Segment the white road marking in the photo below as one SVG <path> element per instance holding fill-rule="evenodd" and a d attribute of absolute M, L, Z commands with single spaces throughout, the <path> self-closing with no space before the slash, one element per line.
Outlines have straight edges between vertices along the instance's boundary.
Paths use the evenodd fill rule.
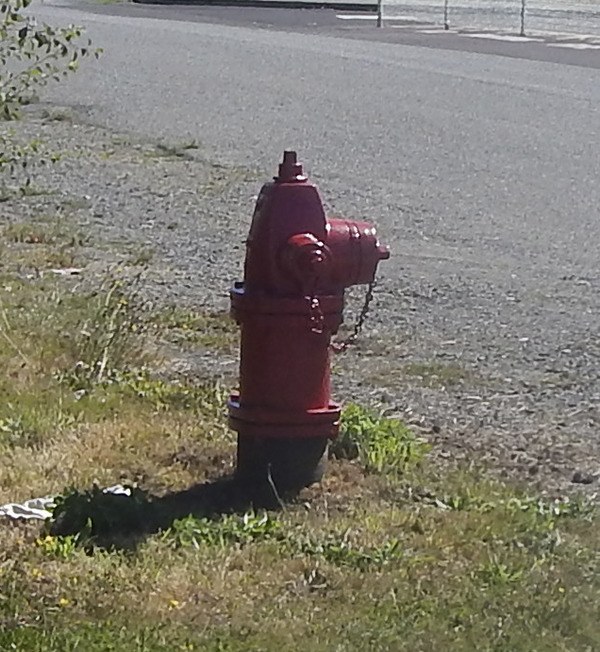
<path fill-rule="evenodd" d="M 591 49 L 596 50 L 600 49 L 600 45 L 596 45 L 587 43 L 568 43 L 562 42 L 560 43 L 548 43 L 548 47 L 552 47 L 567 48 L 581 50 Z"/>
<path fill-rule="evenodd" d="M 416 33 L 422 33 L 422 30 L 416 28 L 414 24 L 411 23 L 407 24 L 387 24 L 388 22 L 387 18 L 383 15 L 383 20 L 384 26 L 390 27 L 394 29 L 398 29 L 411 30 Z"/>
<path fill-rule="evenodd" d="M 582 34 L 578 33 L 562 32 L 546 30 L 530 30 L 531 36 L 538 36 L 545 37 L 552 36 L 556 38 L 556 40 L 569 39 L 573 40 L 580 39 L 590 39 L 595 40 L 600 38 L 600 36 L 598 33 L 594 34 Z"/>
<path fill-rule="evenodd" d="M 390 22 L 399 21 L 411 23 L 423 23 L 424 21 L 418 18 L 411 16 L 400 16 L 396 15 L 392 16 L 387 16 L 384 14 L 383 18 L 384 22 Z M 377 19 L 377 14 L 370 14 L 366 15 L 362 14 L 355 15 L 341 14 L 337 14 L 336 17 L 342 20 L 360 20 L 373 21 Z"/>
<path fill-rule="evenodd" d="M 525 37 L 513 35 L 498 34 L 488 33 L 461 33 L 461 36 L 472 38 L 488 39 L 495 40 L 514 42 L 542 42 L 543 39 L 530 37 Z"/>
<path fill-rule="evenodd" d="M 426 35 L 451 34 L 469 38 L 485 39 L 518 43 L 524 43 L 528 42 L 543 43 L 550 47 L 558 47 L 579 50 L 600 50 L 600 44 L 598 36 L 552 32 L 545 33 L 546 36 L 554 35 L 558 42 L 548 43 L 546 38 L 543 38 L 542 33 L 537 32 L 535 36 L 523 36 L 508 34 L 485 32 L 475 32 L 459 31 L 455 29 L 445 30 L 443 26 L 420 28 L 416 27 L 415 23 L 422 23 L 421 19 L 411 16 L 396 16 L 384 16 L 384 23 L 401 22 L 406 24 L 390 25 L 393 27 L 411 29 L 418 33 Z M 351 14 L 336 14 L 337 18 L 343 20 L 352 20 L 373 21 L 377 20 L 377 15 Z M 588 42 L 593 38 L 595 42 Z"/>
<path fill-rule="evenodd" d="M 420 33 L 427 34 L 441 34 L 445 33 L 452 34 L 456 34 L 456 30 L 445 30 L 441 25 L 440 27 L 433 29 L 423 29 L 419 30 Z"/>

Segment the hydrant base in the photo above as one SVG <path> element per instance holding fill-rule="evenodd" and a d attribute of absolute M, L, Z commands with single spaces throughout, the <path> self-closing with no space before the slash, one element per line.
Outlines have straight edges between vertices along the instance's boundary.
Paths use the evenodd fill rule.
<path fill-rule="evenodd" d="M 326 468 L 329 437 L 316 437 L 296 439 L 238 435 L 236 481 L 247 486 L 250 491 L 272 490 L 281 495 L 292 492 L 296 492 L 309 485 L 321 481 Z"/>

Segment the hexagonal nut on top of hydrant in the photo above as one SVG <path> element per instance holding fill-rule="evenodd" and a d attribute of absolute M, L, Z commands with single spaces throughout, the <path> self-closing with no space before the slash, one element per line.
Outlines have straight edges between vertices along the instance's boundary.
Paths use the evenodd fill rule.
<path fill-rule="evenodd" d="M 345 289 L 356 284 L 368 284 L 373 281 L 379 261 L 389 258 L 389 249 L 379 244 L 374 226 L 363 222 L 327 218 L 317 187 L 306 178 L 294 152 L 286 151 L 277 178 L 263 186 L 258 197 L 247 242 L 243 282 L 236 282 L 230 293 L 232 316 L 241 327 L 241 342 L 239 392 L 231 396 L 228 406 L 230 427 L 238 433 L 236 479 L 253 490 L 267 485 L 281 493 L 295 491 L 321 479 L 325 468 L 328 441 L 338 435 L 341 408 L 331 399 L 330 378 L 331 339 L 342 323 Z"/>

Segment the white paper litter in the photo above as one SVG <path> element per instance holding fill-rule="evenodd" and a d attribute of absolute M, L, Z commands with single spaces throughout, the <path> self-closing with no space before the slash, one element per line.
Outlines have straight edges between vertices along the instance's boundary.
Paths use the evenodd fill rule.
<path fill-rule="evenodd" d="M 118 495 L 122 495 L 131 496 L 131 489 L 120 484 L 115 485 L 104 489 L 102 493 L 108 493 Z"/>
<path fill-rule="evenodd" d="M 10 503 L 0 506 L 0 517 L 5 517 L 13 519 L 31 519 L 46 520 L 52 518 L 52 511 L 50 511 L 54 506 L 54 497 L 42 497 L 28 500 L 23 503 Z M 103 489 L 103 492 L 119 495 L 131 495 L 131 490 L 119 484 Z"/>
<path fill-rule="evenodd" d="M 72 268 L 67 268 L 51 269 L 50 271 L 55 274 L 63 276 L 70 276 L 79 275 L 83 272 L 83 268 L 76 268 L 70 267 Z"/>
<path fill-rule="evenodd" d="M 37 498 L 26 501 L 22 504 L 14 503 L 9 503 L 0 507 L 0 516 L 4 516 L 13 519 L 39 519 L 44 520 L 48 519 L 52 516 L 52 512 L 48 508 L 54 507 L 54 499 L 51 497 Z"/>

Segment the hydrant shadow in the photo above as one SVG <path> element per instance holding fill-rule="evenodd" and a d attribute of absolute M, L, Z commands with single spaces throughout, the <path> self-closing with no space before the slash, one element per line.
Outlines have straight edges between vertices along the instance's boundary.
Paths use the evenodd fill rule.
<path fill-rule="evenodd" d="M 244 513 L 251 509 L 277 509 L 283 507 L 283 500 L 275 488 L 268 484 L 251 486 L 238 481 L 233 477 L 227 477 L 211 482 L 204 483 L 179 492 L 174 492 L 166 495 L 157 500 L 157 508 L 161 515 L 160 529 L 170 526 L 173 521 L 190 516 L 194 516 L 198 518 L 213 517 L 233 513 Z M 292 498 L 292 494 L 288 493 L 284 496 L 288 499 Z"/>
<path fill-rule="evenodd" d="M 134 550 L 150 535 L 166 531 L 178 520 L 191 516 L 198 518 L 215 518 L 227 514 L 244 513 L 253 509 L 279 509 L 283 507 L 283 499 L 271 483 L 250 486 L 240 482 L 231 475 L 194 486 L 187 489 L 156 497 L 137 488 L 127 494 L 108 494 L 98 487 L 82 492 L 76 492 L 62 500 L 55 511 L 54 518 L 49 527 L 49 533 L 54 536 L 74 536 L 79 544 L 91 553 L 96 548 L 115 550 Z M 289 492 L 283 497 L 288 500 L 295 497 L 294 493 Z"/>

